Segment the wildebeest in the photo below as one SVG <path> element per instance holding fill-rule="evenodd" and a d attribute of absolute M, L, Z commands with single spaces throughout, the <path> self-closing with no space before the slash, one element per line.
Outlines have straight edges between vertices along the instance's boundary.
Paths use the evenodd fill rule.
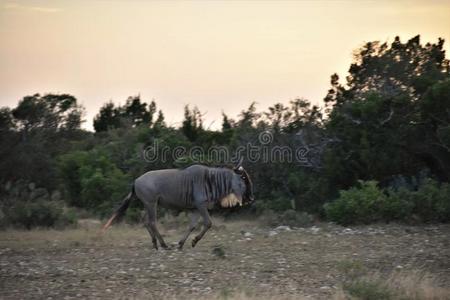
<path fill-rule="evenodd" d="M 103 230 L 107 229 L 115 219 L 123 216 L 134 196 L 143 202 L 146 212 L 144 219 L 144 223 L 151 237 L 154 248 L 158 249 L 157 241 L 164 249 L 169 248 L 156 227 L 157 211 L 157 205 L 177 211 L 193 211 L 189 228 L 178 244 L 178 248 L 181 249 L 189 235 L 196 228 L 200 215 L 203 220 L 203 229 L 192 241 L 193 248 L 212 225 L 211 219 L 208 210 L 215 206 L 230 207 L 254 202 L 252 182 L 247 172 L 242 166 L 242 158 L 234 168 L 216 168 L 199 165 L 193 165 L 184 169 L 166 169 L 147 172 L 135 180 L 130 193 L 126 197 L 120 206 L 104 226 Z"/>

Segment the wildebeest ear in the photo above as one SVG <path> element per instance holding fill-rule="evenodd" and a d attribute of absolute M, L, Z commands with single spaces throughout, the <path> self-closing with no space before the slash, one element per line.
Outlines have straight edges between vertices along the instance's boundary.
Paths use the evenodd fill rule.
<path fill-rule="evenodd" d="M 243 157 L 240 157 L 239 161 L 238 162 L 234 168 L 236 170 L 241 170 L 242 167 Z"/>

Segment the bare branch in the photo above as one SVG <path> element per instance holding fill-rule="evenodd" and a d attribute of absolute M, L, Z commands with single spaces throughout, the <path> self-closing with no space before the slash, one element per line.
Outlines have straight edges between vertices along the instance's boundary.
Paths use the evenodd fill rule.
<path fill-rule="evenodd" d="M 392 117 L 394 113 L 393 109 L 391 107 L 389 115 L 386 119 L 380 121 L 380 126 L 382 126 L 391 120 Z"/>

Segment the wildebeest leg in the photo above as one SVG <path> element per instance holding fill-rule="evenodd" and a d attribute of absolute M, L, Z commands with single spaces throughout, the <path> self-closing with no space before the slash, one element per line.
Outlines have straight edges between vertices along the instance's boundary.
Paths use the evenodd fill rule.
<path fill-rule="evenodd" d="M 150 221 L 148 211 L 146 211 L 144 218 L 144 224 L 151 237 L 153 246 L 157 251 L 158 249 L 157 240 L 155 234 L 152 229 L 150 225 Z"/>
<path fill-rule="evenodd" d="M 163 239 L 157 228 L 156 223 L 157 215 L 156 217 L 157 212 L 157 208 L 155 204 L 154 207 L 149 208 L 148 207 L 147 212 L 149 219 L 149 224 L 150 228 L 153 232 L 158 240 L 162 248 L 167 249 L 169 248 Z"/>
<path fill-rule="evenodd" d="M 195 229 L 198 223 L 199 213 L 196 211 L 194 211 L 191 216 L 191 220 L 188 231 L 186 233 L 178 243 L 178 248 L 181 249 L 182 249 L 186 240 L 194 229 Z"/>
<path fill-rule="evenodd" d="M 202 238 L 207 231 L 211 228 L 212 224 L 209 213 L 207 209 L 206 203 L 204 203 L 204 204 L 198 207 L 198 211 L 201 216 L 202 216 L 203 220 L 203 228 L 201 232 L 192 240 L 192 247 L 196 247 L 195 246 Z"/>

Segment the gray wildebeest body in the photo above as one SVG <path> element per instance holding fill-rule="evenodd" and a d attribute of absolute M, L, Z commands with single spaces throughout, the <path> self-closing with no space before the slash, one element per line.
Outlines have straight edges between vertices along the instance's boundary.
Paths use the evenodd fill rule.
<path fill-rule="evenodd" d="M 213 168 L 201 165 L 195 165 L 182 169 L 170 169 L 151 171 L 144 174 L 135 180 L 131 191 L 102 229 L 106 230 L 115 219 L 122 216 L 128 207 L 133 197 L 136 197 L 143 202 L 146 212 L 144 223 L 151 237 L 154 248 L 158 249 L 158 241 L 162 248 L 169 248 L 158 231 L 156 223 L 158 205 L 177 211 L 184 211 L 189 210 L 193 211 L 190 225 L 188 230 L 178 243 L 178 247 L 181 249 L 189 235 L 196 227 L 200 216 L 203 221 L 203 229 L 192 241 L 193 248 L 212 225 L 208 210 L 215 206 L 230 207 L 253 202 L 252 184 L 248 174 L 241 165 L 242 159 L 235 168 Z"/>

